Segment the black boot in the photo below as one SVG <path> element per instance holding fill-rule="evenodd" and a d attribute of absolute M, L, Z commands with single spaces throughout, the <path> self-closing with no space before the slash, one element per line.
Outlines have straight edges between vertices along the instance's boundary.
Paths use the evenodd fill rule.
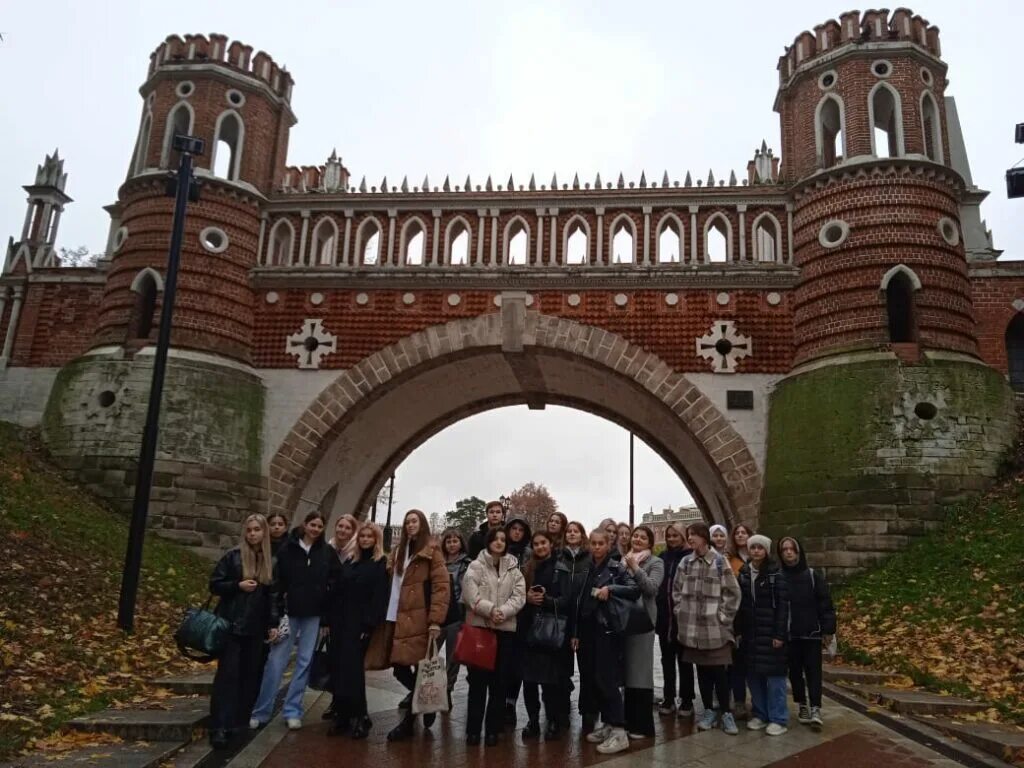
<path fill-rule="evenodd" d="M 340 736 L 348 732 L 351 727 L 349 719 L 336 716 L 328 729 L 327 734 L 329 737 Z"/>
<path fill-rule="evenodd" d="M 506 702 L 504 717 L 504 724 L 514 730 L 517 722 L 516 708 L 515 704 Z"/>
<path fill-rule="evenodd" d="M 351 734 L 353 739 L 363 739 L 367 737 L 372 727 L 372 722 L 368 716 L 364 716 L 360 718 L 352 718 Z"/>
<path fill-rule="evenodd" d="M 547 722 L 544 736 L 545 740 L 556 740 L 560 734 L 560 728 L 558 722 L 554 720 L 548 720 Z"/>
<path fill-rule="evenodd" d="M 423 724 L 425 728 L 430 728 L 435 722 L 437 717 L 436 713 L 429 713 L 423 715 Z"/>
<path fill-rule="evenodd" d="M 522 733 L 523 739 L 531 739 L 538 738 L 541 732 L 539 722 L 535 720 L 529 720 Z"/>
<path fill-rule="evenodd" d="M 413 735 L 415 718 L 410 711 L 407 711 L 398 725 L 387 734 L 387 740 L 391 742 L 407 740 Z"/>
<path fill-rule="evenodd" d="M 484 744 L 488 747 L 497 746 L 498 742 L 498 738 L 497 734 L 491 733 L 485 734 Z"/>
<path fill-rule="evenodd" d="M 593 732 L 596 724 L 596 714 L 583 713 L 582 716 L 582 732 L 585 734 Z"/>
<path fill-rule="evenodd" d="M 323 720 L 330 720 L 335 719 L 336 711 L 335 707 L 335 703 L 332 699 L 332 701 L 328 708 L 322 713 L 321 718 Z"/>
<path fill-rule="evenodd" d="M 411 709 L 413 696 L 413 692 L 411 690 L 401 701 L 398 706 L 399 709 Z"/>
<path fill-rule="evenodd" d="M 223 729 L 217 729 L 210 732 L 209 740 L 212 747 L 216 750 L 224 749 L 228 747 L 229 741 L 228 732 Z"/>

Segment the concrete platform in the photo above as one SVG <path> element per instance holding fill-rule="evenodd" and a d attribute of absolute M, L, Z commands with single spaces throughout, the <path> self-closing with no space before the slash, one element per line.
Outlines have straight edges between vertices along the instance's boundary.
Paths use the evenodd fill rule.
<path fill-rule="evenodd" d="M 1024 765 L 1024 730 L 990 723 L 958 721 L 952 718 L 932 717 L 918 717 L 920 721 L 940 731 L 986 752 L 1008 763 L 1015 765 Z"/>
<path fill-rule="evenodd" d="M 829 682 L 840 683 L 850 683 L 862 685 L 882 686 L 900 678 L 900 676 L 882 672 L 851 667 L 825 664 L 823 668 L 823 679 Z"/>
<path fill-rule="evenodd" d="M 212 671 L 190 675 L 156 678 L 151 681 L 152 685 L 167 689 L 177 694 L 185 696 L 190 695 L 199 695 L 208 696 L 212 694 L 213 686 L 214 672 Z"/>
<path fill-rule="evenodd" d="M 165 708 L 140 710 L 136 709 L 126 710 L 110 709 L 71 720 L 67 724 L 68 728 L 81 731 L 110 733 L 125 739 L 135 741 L 161 741 L 176 742 L 180 746 L 190 741 L 193 729 L 202 724 L 208 717 L 209 705 L 206 699 L 172 699 L 162 703 Z"/>
<path fill-rule="evenodd" d="M 6 763 L 0 764 L 0 768 L 47 768 L 51 766 L 117 766 L 117 768 L 155 768 L 161 766 L 183 746 L 180 741 L 164 742 L 160 741 L 101 745 L 73 750 L 63 753 L 38 753 Z"/>
<path fill-rule="evenodd" d="M 920 691 L 891 689 L 882 687 L 871 687 L 849 686 L 849 689 L 873 701 L 904 715 L 955 715 L 960 713 L 982 711 L 989 708 L 989 704 L 967 700 L 953 696 L 946 696 Z"/>

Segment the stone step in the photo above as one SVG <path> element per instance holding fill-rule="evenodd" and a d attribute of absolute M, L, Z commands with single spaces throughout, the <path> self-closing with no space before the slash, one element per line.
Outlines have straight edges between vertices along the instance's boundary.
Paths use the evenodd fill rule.
<path fill-rule="evenodd" d="M 945 696 L 922 691 L 892 689 L 883 687 L 844 685 L 846 689 L 856 692 L 872 701 L 887 707 L 900 714 L 907 715 L 937 715 L 954 716 L 958 714 L 988 709 L 990 705 L 953 696 Z"/>
<path fill-rule="evenodd" d="M 136 743 L 106 744 L 70 750 L 66 752 L 40 752 L 20 758 L 12 762 L 0 764 L 0 768 L 49 768 L 53 766 L 90 766 L 94 768 L 158 768 L 183 747 L 180 741 L 144 741 Z"/>
<path fill-rule="evenodd" d="M 895 680 L 900 679 L 900 675 L 881 672 L 873 670 L 826 664 L 823 668 L 823 677 L 827 682 L 842 683 L 852 683 L 861 685 L 882 686 Z"/>
<path fill-rule="evenodd" d="M 155 741 L 176 741 L 180 744 L 188 743 L 191 739 L 193 729 L 202 724 L 208 717 L 209 705 L 205 699 L 169 699 L 158 709 L 128 709 L 124 710 L 110 709 L 71 720 L 67 725 L 70 729 L 82 731 L 110 733 L 128 740 Z"/>
<path fill-rule="evenodd" d="M 185 675 L 157 678 L 150 680 L 152 684 L 169 690 L 180 695 L 192 695 L 211 696 L 213 688 L 214 671 Z"/>
<path fill-rule="evenodd" d="M 915 719 L 965 743 L 982 750 L 1012 765 L 1024 765 L 1024 730 L 1010 726 L 981 722 L 968 722 L 942 717 L 915 716 Z"/>
<path fill-rule="evenodd" d="M 208 741 L 204 739 L 205 740 L 193 742 L 174 755 L 172 759 L 164 764 L 161 768 L 195 768 L 201 764 L 206 758 L 214 752 L 213 748 L 209 745 Z"/>

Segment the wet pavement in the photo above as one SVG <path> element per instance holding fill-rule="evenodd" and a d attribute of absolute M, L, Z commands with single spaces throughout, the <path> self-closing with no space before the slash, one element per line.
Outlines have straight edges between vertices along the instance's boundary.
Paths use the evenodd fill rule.
<path fill-rule="evenodd" d="M 406 692 L 387 672 L 368 675 L 368 698 L 373 727 L 370 737 L 363 741 L 327 736 L 328 724 L 319 719 L 330 698 L 311 694 L 302 731 L 288 732 L 276 721 L 230 764 L 234 768 L 291 768 L 299 766 L 367 766 L 371 768 L 416 768 L 434 766 L 456 768 L 536 768 L 546 766 L 581 768 L 600 764 L 604 768 L 632 768 L 640 761 L 668 766 L 751 768 L 767 766 L 774 768 L 901 768 L 950 767 L 960 765 L 899 735 L 855 712 L 826 699 L 823 711 L 826 726 L 819 734 L 797 722 L 793 708 L 789 733 L 776 737 L 747 730 L 741 720 L 739 736 L 728 736 L 720 730 L 696 732 L 691 721 L 655 715 L 656 737 L 632 742 L 629 751 L 605 757 L 580 737 L 580 722 L 574 712 L 573 730 L 556 741 L 523 740 L 521 731 L 526 719 L 520 696 L 518 730 L 505 732 L 497 747 L 465 745 L 466 685 L 463 678 L 455 691 L 453 712 L 439 716 L 432 728 L 426 731 L 418 720 L 415 735 L 410 741 L 393 744 L 386 742 L 386 733 L 401 719 L 396 706 Z"/>

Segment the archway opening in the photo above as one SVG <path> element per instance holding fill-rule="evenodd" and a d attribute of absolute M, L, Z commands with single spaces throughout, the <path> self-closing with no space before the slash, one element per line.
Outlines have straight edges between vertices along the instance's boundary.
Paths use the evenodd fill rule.
<path fill-rule="evenodd" d="M 910 278 L 905 272 L 899 272 L 890 280 L 885 290 L 889 335 L 891 343 L 912 343 L 917 341 L 914 299 L 914 287 Z"/>
<path fill-rule="evenodd" d="M 1008 371 L 1011 387 L 1017 392 L 1024 392 L 1024 313 L 1017 313 L 1008 325 L 1005 334 L 1005 343 L 1008 365 Z"/>

